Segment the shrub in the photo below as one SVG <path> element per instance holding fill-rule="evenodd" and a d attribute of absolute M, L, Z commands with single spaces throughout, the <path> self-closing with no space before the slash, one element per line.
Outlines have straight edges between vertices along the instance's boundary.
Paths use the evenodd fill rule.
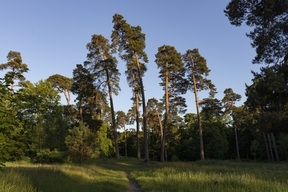
<path fill-rule="evenodd" d="M 64 161 L 64 154 L 55 149 L 56 150 L 51 151 L 48 149 L 45 149 L 41 150 L 36 154 L 35 163 L 63 163 Z"/>
<path fill-rule="evenodd" d="M 78 163 L 82 164 L 85 161 L 90 158 L 95 158 L 99 157 L 100 152 L 99 151 L 99 144 L 96 139 L 96 135 L 91 132 L 87 124 L 80 122 L 78 127 L 74 127 L 73 129 L 69 130 L 69 134 L 66 138 L 65 142 L 66 144 L 72 161 Z"/>

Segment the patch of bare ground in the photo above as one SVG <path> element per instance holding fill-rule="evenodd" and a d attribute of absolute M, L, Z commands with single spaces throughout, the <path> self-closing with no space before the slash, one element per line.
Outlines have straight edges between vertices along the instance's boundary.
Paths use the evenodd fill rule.
<path fill-rule="evenodd" d="M 129 192 L 141 192 L 141 189 L 139 185 L 135 180 L 131 178 L 130 174 L 126 173 L 126 177 L 128 178 L 129 182 Z"/>

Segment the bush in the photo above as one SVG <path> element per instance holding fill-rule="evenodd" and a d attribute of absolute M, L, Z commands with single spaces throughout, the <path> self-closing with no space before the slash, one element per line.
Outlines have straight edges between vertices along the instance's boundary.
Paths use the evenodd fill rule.
<path fill-rule="evenodd" d="M 82 164 L 85 161 L 91 158 L 95 158 L 99 157 L 100 152 L 99 149 L 99 142 L 97 142 L 96 138 L 96 134 L 93 134 L 86 123 L 80 122 L 78 127 L 74 127 L 73 129 L 69 130 L 69 134 L 66 138 L 65 142 L 67 146 L 68 150 L 70 156 L 72 161 L 78 163 Z"/>
<path fill-rule="evenodd" d="M 62 153 L 57 150 L 50 151 L 49 149 L 45 149 L 41 150 L 36 154 L 35 163 L 49 163 L 47 164 L 54 163 L 63 163 L 64 161 L 64 153 Z"/>

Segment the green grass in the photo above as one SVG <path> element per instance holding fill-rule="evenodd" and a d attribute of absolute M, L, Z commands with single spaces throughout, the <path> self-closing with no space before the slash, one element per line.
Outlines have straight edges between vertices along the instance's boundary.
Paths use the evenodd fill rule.
<path fill-rule="evenodd" d="M 185 163 L 169 163 L 162 167 L 154 170 L 146 171 L 136 171 L 132 173 L 132 177 L 136 179 L 142 187 L 144 191 L 155 191 L 159 192 L 163 191 L 190 191 L 211 192 L 209 191 L 218 192 L 228 192 L 233 191 L 238 192 L 283 192 L 288 190 L 288 165 L 284 164 L 245 163 L 240 163 L 224 161 L 205 161 L 207 162 Z"/>
<path fill-rule="evenodd" d="M 9 163 L 0 173 L 0 192 L 60 192 L 64 191 L 75 192 L 86 192 L 95 191 L 106 192 L 120 191 L 127 192 L 129 181 L 126 177 L 127 173 L 140 184 L 142 191 L 149 192 L 155 191 L 159 192 L 163 191 L 184 192 L 188 191 L 219 192 L 233 191 L 234 192 L 283 192 L 288 190 L 288 164 L 277 164 L 242 162 L 218 161 L 210 161 L 166 163 L 153 162 L 148 164 L 135 159 L 100 159 L 86 163 L 85 165 L 71 165 L 67 164 L 61 165 L 32 165 L 28 163 Z"/>
<path fill-rule="evenodd" d="M 0 174 L 0 180 L 2 180 L 6 183 L 2 184 L 0 182 L 0 192 L 4 191 L 19 192 L 20 188 L 24 192 L 29 191 L 46 192 L 60 192 L 65 191 L 69 192 L 112 191 L 121 191 L 126 192 L 128 188 L 128 180 L 126 177 L 124 172 L 111 170 L 103 168 L 93 165 L 81 165 L 83 166 L 75 165 L 36 165 L 26 164 L 22 165 L 8 164 L 6 168 Z M 17 178 L 18 177 L 17 181 L 12 177 L 6 178 L 6 173 L 9 173 Z M 22 189 L 24 185 L 26 189 Z"/>

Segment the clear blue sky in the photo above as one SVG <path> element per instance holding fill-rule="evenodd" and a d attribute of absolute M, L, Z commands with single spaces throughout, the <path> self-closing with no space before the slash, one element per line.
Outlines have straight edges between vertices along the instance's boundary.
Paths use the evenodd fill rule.
<path fill-rule="evenodd" d="M 253 65 L 251 62 L 255 54 L 254 50 L 245 34 L 249 28 L 231 26 L 223 11 L 230 0 L 213 1 L 209 0 L 168 0 L 164 1 L 156 0 L 78 0 L 3 0 L 0 4 L 0 63 L 5 63 L 7 54 L 11 50 L 20 52 L 24 63 L 28 64 L 30 71 L 24 76 L 33 83 L 57 73 L 72 78 L 72 72 L 76 64 L 85 62 L 87 52 L 86 45 L 90 40 L 92 34 L 101 34 L 109 39 L 112 31 L 112 16 L 116 13 L 122 14 L 130 25 L 140 25 L 146 36 L 146 52 L 149 58 L 147 65 L 148 70 L 145 74 L 144 83 L 146 94 L 146 100 L 153 97 L 158 99 L 162 98 L 164 92 L 159 85 L 158 70 L 154 61 L 157 48 L 165 44 L 173 46 L 182 53 L 189 49 L 198 48 L 202 56 L 206 58 L 208 66 L 211 70 L 209 78 L 215 85 L 218 91 L 217 98 L 222 100 L 224 88 L 231 88 L 243 97 L 240 103 L 245 101 L 245 83 L 251 84 L 252 75 L 250 71 L 259 69 L 260 65 Z M 132 95 L 131 89 L 127 86 L 125 74 L 125 63 L 119 59 L 119 68 L 122 75 L 120 85 L 122 90 L 118 96 L 114 96 L 115 102 L 115 110 L 122 110 L 126 112 L 131 106 L 130 99 Z M 195 102 L 192 92 L 188 92 L 186 96 L 188 108 L 188 112 L 195 112 Z M 202 92 L 199 99 L 209 96 Z"/>

